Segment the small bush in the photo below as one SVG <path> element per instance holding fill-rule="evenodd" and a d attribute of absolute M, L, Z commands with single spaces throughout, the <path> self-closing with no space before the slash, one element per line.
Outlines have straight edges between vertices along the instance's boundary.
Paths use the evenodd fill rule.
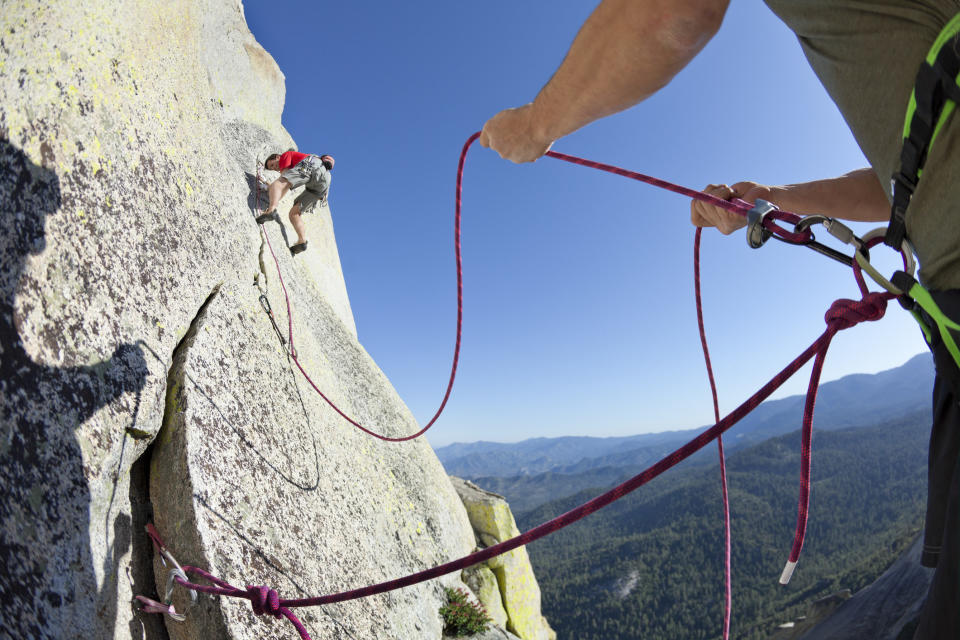
<path fill-rule="evenodd" d="M 445 624 L 445 633 L 452 636 L 457 637 L 484 632 L 492 621 L 484 608 L 480 604 L 470 602 L 465 591 L 461 589 L 451 589 L 447 588 L 446 593 L 449 602 L 439 610 Z"/>

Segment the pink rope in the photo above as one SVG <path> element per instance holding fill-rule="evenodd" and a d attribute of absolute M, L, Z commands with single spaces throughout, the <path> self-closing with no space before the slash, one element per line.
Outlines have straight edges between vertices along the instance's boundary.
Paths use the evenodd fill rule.
<path fill-rule="evenodd" d="M 309 640 L 309 636 L 289 608 L 324 605 L 372 596 L 415 584 L 466 568 L 540 539 L 586 517 L 634 491 L 692 455 L 732 427 L 766 399 L 814 356 L 821 360 L 833 336 L 839 331 L 866 320 L 876 320 L 882 317 L 891 293 L 871 293 L 860 301 L 837 300 L 826 314 L 827 328 L 811 345 L 752 396 L 733 411 L 684 445 L 630 479 L 589 501 L 520 535 L 456 560 L 399 578 L 339 593 L 301 599 L 282 599 L 267 587 L 251 586 L 241 590 L 199 568 L 184 565 L 183 570 L 209 580 L 213 585 L 197 584 L 176 576 L 176 582 L 189 589 L 224 596 L 245 598 L 253 603 L 254 611 L 285 617 L 293 623 L 304 640 Z M 809 479 L 801 495 L 797 534 L 791 558 L 795 562 L 802 544 L 806 521 Z M 804 420 L 804 434 L 808 433 L 808 426 L 812 421 L 813 400 L 808 399 Z M 818 375 L 811 377 L 811 388 L 815 388 Z M 154 537 L 154 542 L 163 547 L 158 537 Z M 809 463 L 803 466 L 809 473 Z"/>
<path fill-rule="evenodd" d="M 728 640 L 729 636 L 732 608 L 732 584 L 731 551 L 732 541 L 728 490 L 723 439 L 721 434 L 717 436 L 724 519 L 724 539 L 725 543 L 724 556 L 724 605 L 723 640 Z M 710 357 L 703 317 L 700 271 L 700 250 L 702 231 L 702 227 L 697 227 L 695 234 L 694 249 L 694 282 L 697 316 L 700 339 L 712 395 L 714 414 L 716 423 L 720 421 L 718 394 Z"/>
<path fill-rule="evenodd" d="M 399 437 L 389 437 L 376 432 L 371 428 L 363 425 L 340 409 L 313 381 L 298 359 L 294 346 L 291 304 L 282 275 L 277 257 L 267 234 L 263 233 L 276 266 L 287 307 L 290 356 L 309 384 L 334 411 L 350 424 L 371 436 L 388 442 L 400 442 L 415 439 L 431 428 L 440 417 L 450 397 L 457 370 L 462 340 L 463 296 L 463 285 L 461 243 L 462 182 L 466 156 L 469 149 L 480 136 L 480 132 L 476 132 L 467 139 L 461 151 L 456 178 L 454 229 L 454 242 L 457 282 L 457 311 L 455 347 L 448 384 L 441 402 L 433 417 L 418 431 L 410 435 Z M 714 205 L 744 216 L 754 206 L 739 199 L 728 201 L 663 180 L 617 167 L 549 150 L 547 156 L 633 179 Z M 802 217 L 790 212 L 777 210 L 772 212 L 764 220 L 764 227 L 789 242 L 802 243 L 813 238 L 809 230 L 800 233 L 788 231 L 775 223 L 779 219 L 795 225 Z M 259 207 L 260 170 L 258 165 L 258 213 Z"/>
<path fill-rule="evenodd" d="M 420 436 L 433 426 L 443 412 L 451 394 L 457 370 L 462 340 L 463 298 L 463 286 L 461 240 L 461 221 L 462 179 L 467 150 L 479 136 L 479 132 L 469 138 L 464 145 L 460 156 L 457 173 L 455 199 L 454 242 L 457 282 L 457 307 L 456 336 L 453 359 L 448 383 L 442 400 L 434 415 L 423 428 L 412 434 L 400 437 L 385 436 L 361 424 L 343 411 L 317 386 L 299 361 L 294 345 L 291 303 L 282 275 L 279 263 L 268 235 L 264 230 L 263 234 L 275 263 L 279 279 L 284 295 L 288 314 L 289 352 L 291 358 L 308 383 L 335 412 L 352 425 L 367 434 L 384 441 L 393 442 L 409 441 Z M 258 212 L 259 208 L 260 169 L 258 165 Z"/>
<path fill-rule="evenodd" d="M 295 627 L 303 640 L 309 640 L 309 634 L 289 608 L 336 603 L 383 593 L 429 580 L 467 567 L 533 542 L 584 518 L 641 487 L 717 439 L 721 463 L 726 545 L 724 639 L 729 633 L 731 603 L 730 552 L 730 522 L 724 458 L 721 436 L 760 404 L 810 360 L 815 357 L 804 410 L 800 492 L 797 525 L 790 561 L 796 563 L 803 545 L 809 505 L 812 421 L 817 389 L 826 352 L 835 333 L 861 322 L 880 319 L 884 315 L 887 301 L 895 296 L 888 293 L 868 293 L 862 284 L 863 298 L 859 301 L 837 299 L 825 315 L 827 329 L 804 351 L 745 402 L 721 419 L 715 384 L 703 324 L 699 277 L 699 256 L 700 234 L 698 229 L 695 241 L 695 273 L 698 321 L 713 398 L 716 423 L 685 444 L 632 478 L 589 501 L 520 535 L 456 560 L 403 577 L 356 589 L 311 598 L 281 599 L 275 591 L 265 586 L 250 586 L 241 590 L 197 567 L 185 566 L 183 570 L 206 579 L 212 585 L 196 584 L 177 575 L 176 582 L 189 589 L 224 596 L 245 598 L 251 601 L 255 613 L 287 618 Z M 458 293 L 457 339 L 449 383 L 441 405 L 429 423 L 415 434 L 400 438 L 389 438 L 370 431 L 339 410 L 310 379 L 297 358 L 293 343 L 291 303 L 269 237 L 264 234 L 278 270 L 288 312 L 290 355 L 310 384 L 338 413 L 356 427 L 380 439 L 391 441 L 409 440 L 422 434 L 436 421 L 448 400 L 456 371 L 461 341 L 462 311 L 462 267 L 460 255 L 460 219 L 462 176 L 466 152 L 479 136 L 478 132 L 467 140 L 461 153 L 457 176 L 455 226 L 455 247 L 457 263 Z M 744 214 L 749 205 L 740 201 L 728 202 L 641 174 L 550 151 L 549 156 L 639 180 Z M 156 547 L 162 550 L 163 544 L 152 525 L 147 529 Z M 787 221 L 797 214 L 774 212 Z M 863 278 L 855 265 L 854 269 L 860 283 Z M 258 207 L 259 203 L 259 171 L 258 167 Z"/>
<path fill-rule="evenodd" d="M 737 198 L 726 200 L 664 180 L 611 165 L 549 150 L 545 156 L 604 171 L 639 181 L 669 191 L 701 201 L 745 217 L 754 205 Z M 774 210 L 764 218 L 764 227 L 785 241 L 796 244 L 802 244 L 811 241 L 813 236 L 809 229 L 799 232 L 789 231 L 777 224 L 775 220 L 782 220 L 795 226 L 803 217 L 788 211 Z"/>

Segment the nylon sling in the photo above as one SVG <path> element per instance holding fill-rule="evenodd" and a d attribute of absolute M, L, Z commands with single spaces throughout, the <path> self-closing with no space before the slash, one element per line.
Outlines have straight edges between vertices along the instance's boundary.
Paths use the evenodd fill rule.
<path fill-rule="evenodd" d="M 932 146 L 947 120 L 960 102 L 960 13 L 942 29 L 919 69 L 915 85 L 910 97 L 905 117 L 900 167 L 891 180 L 892 199 L 891 216 L 885 238 L 886 245 L 900 249 L 906 237 L 906 214 Z M 932 347 L 933 329 L 930 324 L 934 324 L 948 351 L 960 369 L 960 351 L 950 330 L 960 331 L 960 326 L 945 315 L 925 288 L 913 276 L 898 270 L 890 281 L 904 293 L 899 298 L 900 302 L 914 317 L 920 326 L 928 345 Z"/>

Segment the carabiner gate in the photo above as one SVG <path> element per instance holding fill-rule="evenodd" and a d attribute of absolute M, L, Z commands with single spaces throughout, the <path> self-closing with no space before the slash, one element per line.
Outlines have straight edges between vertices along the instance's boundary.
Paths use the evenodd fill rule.
<path fill-rule="evenodd" d="M 795 225 L 794 230 L 798 233 L 809 231 L 810 227 L 816 224 L 821 224 L 834 237 L 845 244 L 853 245 L 856 251 L 862 251 L 869 260 L 869 252 L 863 240 L 857 237 L 851 229 L 837 220 L 823 215 L 816 214 L 806 216 Z M 816 241 L 814 234 L 810 231 L 810 240 L 804 244 L 811 249 L 846 265 L 852 267 L 856 256 L 849 256 L 835 249 Z"/>

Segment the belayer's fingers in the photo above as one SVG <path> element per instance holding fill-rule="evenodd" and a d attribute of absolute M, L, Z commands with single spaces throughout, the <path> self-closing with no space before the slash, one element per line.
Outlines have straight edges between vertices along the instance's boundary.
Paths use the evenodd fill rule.
<path fill-rule="evenodd" d="M 737 195 L 735 190 L 731 187 L 725 184 L 711 184 L 706 186 L 703 191 L 705 194 L 724 199 L 729 199 Z"/>

